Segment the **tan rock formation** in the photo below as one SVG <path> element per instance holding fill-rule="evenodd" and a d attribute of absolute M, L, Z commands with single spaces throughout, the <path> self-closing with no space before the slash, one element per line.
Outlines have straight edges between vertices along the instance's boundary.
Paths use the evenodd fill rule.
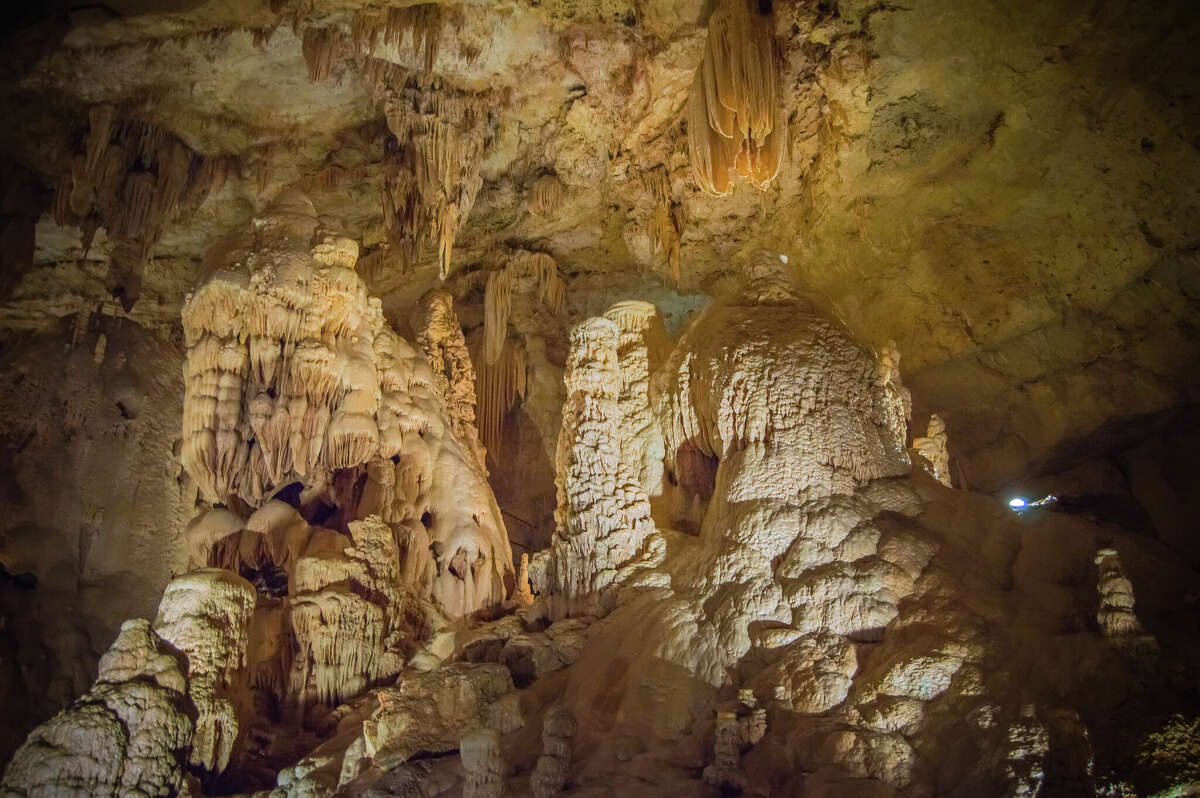
<path fill-rule="evenodd" d="M 431 241 L 437 249 L 440 277 L 448 276 L 455 239 L 469 213 L 483 182 L 478 172 L 485 149 L 490 143 L 496 125 L 494 115 L 478 97 L 472 96 L 431 75 L 411 75 L 374 61 L 368 73 L 383 85 L 384 111 L 388 126 L 394 138 L 386 151 L 387 174 L 384 187 L 384 220 L 393 244 L 411 263 L 419 259 L 424 242 Z"/>
<path fill-rule="evenodd" d="M 235 494 L 253 505 L 289 481 L 327 479 L 333 470 L 362 464 L 379 451 L 382 436 L 394 435 L 394 422 L 381 405 L 381 378 L 375 351 L 376 338 L 387 338 L 378 302 L 368 302 L 365 286 L 353 270 L 358 248 L 354 242 L 318 236 L 316 213 L 307 197 L 296 193 L 281 197 L 248 238 L 211 253 L 213 259 L 228 265 L 194 293 L 183 312 L 188 347 L 182 461 L 210 501 L 226 501 Z"/>
<path fill-rule="evenodd" d="M 205 776 L 219 775 L 228 765 L 239 735 L 238 708 L 235 703 L 245 682 L 250 624 L 257 598 L 253 585 L 235 574 L 225 570 L 201 569 L 173 580 L 164 591 L 153 627 L 157 635 L 183 654 L 186 660 L 187 693 L 198 711 L 189 759 L 190 764 Z"/>
<path fill-rule="evenodd" d="M 717 710 L 714 746 L 714 762 L 703 770 L 704 782 L 720 789 L 742 791 L 747 781 L 742 771 L 741 760 L 743 751 L 758 743 L 766 732 L 766 711 L 758 706 L 752 691 L 742 691 L 734 708 Z"/>
<path fill-rule="evenodd" d="M 1099 605 L 1096 618 L 1102 633 L 1116 646 L 1130 655 L 1143 656 L 1153 656 L 1157 651 L 1157 643 L 1154 637 L 1146 633 L 1134 611 L 1135 601 L 1133 586 L 1123 571 L 1118 550 L 1111 548 L 1098 550 L 1095 556 L 1098 573 L 1097 589 L 1099 594 Z"/>
<path fill-rule="evenodd" d="M 473 452 L 481 470 L 486 473 L 485 453 L 480 442 L 476 425 L 477 401 L 475 392 L 476 374 L 459 321 L 453 310 L 453 296 L 446 292 L 434 289 L 423 297 L 412 321 L 418 344 L 424 352 L 434 376 L 439 393 L 447 409 L 455 437 L 466 447 Z"/>
<path fill-rule="evenodd" d="M 571 614 L 598 614 L 604 604 L 603 591 L 614 583 L 618 569 L 636 555 L 644 540 L 654 531 L 648 498 L 636 475 L 622 459 L 621 442 L 626 432 L 619 402 L 622 380 L 618 350 L 621 328 L 607 319 L 593 318 L 580 323 L 571 331 L 571 347 L 565 374 L 567 396 L 556 461 L 558 493 L 557 527 L 550 549 L 540 555 L 534 578 L 535 591 L 546 594 L 555 616 Z"/>
<path fill-rule="evenodd" d="M 926 436 L 913 438 L 913 448 L 930 464 L 934 477 L 940 482 L 948 487 L 953 487 L 950 474 L 950 463 L 948 449 L 948 438 L 944 421 L 936 414 L 931 414 L 928 422 Z"/>
<path fill-rule="evenodd" d="M 551 216 L 562 204 L 565 193 L 565 188 L 563 184 L 555 175 L 545 174 L 535 180 L 529 190 L 527 205 L 531 213 L 543 216 Z"/>
<path fill-rule="evenodd" d="M 338 501 L 345 522 L 376 512 L 393 527 L 404 548 L 403 569 L 412 588 L 439 601 L 447 612 L 458 615 L 504 600 L 512 586 L 513 567 L 504 527 L 483 470 L 481 449 L 470 425 L 474 411 L 469 392 L 473 379 L 463 340 L 445 295 L 432 295 L 420 318 L 425 356 L 418 353 L 386 326 L 378 301 L 368 299 L 364 283 L 353 271 L 358 245 L 343 238 L 321 234 L 310 200 L 294 192 L 279 199 L 250 236 L 213 250 L 213 262 L 231 264 L 197 291 L 183 311 L 189 344 L 182 461 L 211 501 L 228 501 L 232 496 L 257 507 L 275 490 L 298 480 L 308 496 L 343 492 L 346 469 L 367 469 L 370 486 L 362 500 Z M 284 541 L 291 533 L 275 529 L 270 560 L 277 568 L 288 564 L 284 552 L 306 543 Z M 307 604 L 297 617 L 321 612 L 316 605 Z M 208 523 L 194 534 L 216 536 Z M 256 545 L 243 540 L 241 549 L 253 552 Z M 442 366 L 435 374 L 426 358 Z"/>
<path fill-rule="evenodd" d="M 464 798 L 500 798 L 505 794 L 503 781 L 505 769 L 501 753 L 499 734 L 493 729 L 484 729 L 470 734 L 463 738 L 460 751 L 465 778 L 463 793 Z"/>
<path fill-rule="evenodd" d="M 547 710 L 543 723 L 542 739 L 543 753 L 539 758 L 530 779 L 531 790 L 534 798 L 551 798 L 564 790 L 569 778 L 572 753 L 572 741 L 577 730 L 577 723 L 569 711 L 556 705 Z"/>
<path fill-rule="evenodd" d="M 1142 734 L 1197 694 L 1197 425 L 1196 140 L 1199 18 L 1183 3 L 926 3 L 615 0 L 198 3 L 26 4 L 0 50 L 7 124 L 0 142 L 0 560 L 0 758 L 42 720 L 1 781 L 4 794 L 249 794 L 271 798 L 512 793 L 645 796 L 710 794 L 980 798 L 1090 795 L 1122 780 L 1169 791 L 1137 757 Z M 1020 483 L 1064 498 L 1057 506 L 1014 515 L 1001 504 Z M 949 491 L 909 467 L 903 443 L 913 416 L 931 423 L 912 443 Z M 122 618 L 154 615 L 159 625 L 130 624 L 94 673 Z M 514 569 L 501 508 L 524 555 Z M 956 431 L 952 481 L 944 427 Z"/>
<path fill-rule="evenodd" d="M 734 179 L 741 178 L 762 189 L 778 175 L 786 154 L 786 119 L 782 117 L 778 86 L 777 57 L 770 13 L 752 0 L 722 0 L 709 18 L 709 30 L 703 63 L 696 73 L 689 98 L 688 137 L 693 176 L 698 186 L 707 194 L 728 195 Z"/>
<path fill-rule="evenodd" d="M 479 379 L 477 384 L 480 435 L 487 450 L 494 462 L 499 463 L 502 452 L 502 425 L 504 417 L 527 392 L 527 355 L 524 345 L 510 338 L 510 317 L 515 297 L 534 297 L 552 313 L 561 314 L 565 306 L 565 288 L 553 257 L 543 252 L 518 251 L 505 258 L 500 269 L 488 273 L 485 292 L 482 346 L 475 359 Z"/>
<path fill-rule="evenodd" d="M 72 705 L 33 731 L 6 768 L 0 791 L 7 798 L 25 798 L 36 795 L 77 796 L 174 796 L 186 793 L 185 766 L 193 729 L 186 696 L 187 681 L 177 660 L 145 620 L 127 621 L 108 652 L 101 658 L 99 676 L 91 689 Z"/>

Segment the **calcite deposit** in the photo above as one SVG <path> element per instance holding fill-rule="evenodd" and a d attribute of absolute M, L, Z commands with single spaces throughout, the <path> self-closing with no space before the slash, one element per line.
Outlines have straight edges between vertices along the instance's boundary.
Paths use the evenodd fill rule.
<path fill-rule="evenodd" d="M 802 796 L 814 798 L 1157 798 L 1194 793 L 1200 772 L 1200 514 L 1197 244 L 1199 18 L 1183 0 L 1149 4 L 936 0 L 908 5 L 846 0 L 280 0 L 117 0 L 101 5 L 25 4 L 1 35 L 0 292 L 0 797 L 495 798 L 502 796 Z"/>

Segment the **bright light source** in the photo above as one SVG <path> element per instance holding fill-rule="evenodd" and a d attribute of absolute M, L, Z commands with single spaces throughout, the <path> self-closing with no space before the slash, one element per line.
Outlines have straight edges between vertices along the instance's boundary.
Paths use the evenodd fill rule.
<path fill-rule="evenodd" d="M 1009 506 L 1014 509 L 1020 509 L 1026 507 L 1026 501 L 1021 498 L 1014 498 L 1009 501 Z"/>

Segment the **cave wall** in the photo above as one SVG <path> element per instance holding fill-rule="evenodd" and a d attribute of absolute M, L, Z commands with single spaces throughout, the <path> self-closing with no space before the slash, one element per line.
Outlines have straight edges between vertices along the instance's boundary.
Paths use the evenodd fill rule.
<path fill-rule="evenodd" d="M 3 583 L 5 666 L 5 705 L 14 713 L 2 743 L 9 752 L 21 738 L 20 729 L 48 716 L 79 694 L 94 679 L 96 662 L 126 618 L 150 615 L 166 582 L 183 564 L 182 534 L 196 494 L 180 467 L 175 452 L 180 433 L 183 348 L 171 335 L 160 336 L 126 320 L 96 314 L 79 322 L 67 319 L 55 333 L 5 337 L 0 413 L 2 419 L 3 499 L 0 557 L 6 572 Z"/>

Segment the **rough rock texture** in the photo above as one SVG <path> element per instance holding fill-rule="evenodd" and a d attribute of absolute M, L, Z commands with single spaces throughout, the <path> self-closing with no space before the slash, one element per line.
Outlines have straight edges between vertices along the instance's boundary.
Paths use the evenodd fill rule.
<path fill-rule="evenodd" d="M 10 577 L 0 577 L 0 698 L 10 721 L 0 725 L 0 760 L 10 755 L 28 731 L 82 694 L 96 677 L 96 663 L 127 617 L 153 617 L 164 584 L 183 566 L 182 535 L 197 491 L 176 457 L 182 394 L 182 344 L 104 312 L 65 320 L 59 334 L 30 334 L 4 343 L 0 381 L 0 563 Z"/>
<path fill-rule="evenodd" d="M 562 792 L 568 782 L 572 755 L 572 741 L 577 729 L 576 721 L 569 711 L 560 707 L 554 707 L 546 712 L 542 734 L 543 752 L 539 758 L 530 779 L 531 790 L 534 798 L 549 798 Z"/>
<path fill-rule="evenodd" d="M 556 515 L 557 528 L 549 549 L 538 558 L 534 588 L 548 595 L 555 615 L 596 614 L 602 594 L 614 581 L 618 568 L 633 558 L 653 528 L 648 497 L 640 482 L 640 465 L 623 457 L 623 439 L 634 431 L 636 416 L 626 422 L 620 402 L 623 384 L 618 352 L 620 327 L 608 319 L 588 319 L 571 331 L 571 347 L 564 378 L 568 390 L 556 460 L 559 506 Z"/>
<path fill-rule="evenodd" d="M 250 626 L 257 597 L 252 585 L 231 572 L 204 568 L 174 580 L 165 588 L 154 625 L 155 633 L 186 658 L 187 695 L 197 708 L 189 762 L 203 774 L 219 774 L 228 766 L 239 731 L 237 712 L 231 699 L 239 675 L 246 669 Z"/>
<path fill-rule="evenodd" d="M 931 414 L 927 427 L 926 435 L 922 437 L 915 437 L 912 443 L 913 447 L 929 464 L 936 479 L 948 487 L 952 487 L 948 446 L 948 438 L 944 421 L 936 414 Z"/>
<path fill-rule="evenodd" d="M 7 766 L 0 788 L 5 798 L 31 798 L 35 796 L 126 796 L 169 797 L 187 793 L 183 769 L 193 729 L 186 694 L 187 681 L 175 656 L 143 619 L 125 622 L 115 642 L 100 660 L 100 673 L 92 688 L 70 706 L 33 731 Z"/>

